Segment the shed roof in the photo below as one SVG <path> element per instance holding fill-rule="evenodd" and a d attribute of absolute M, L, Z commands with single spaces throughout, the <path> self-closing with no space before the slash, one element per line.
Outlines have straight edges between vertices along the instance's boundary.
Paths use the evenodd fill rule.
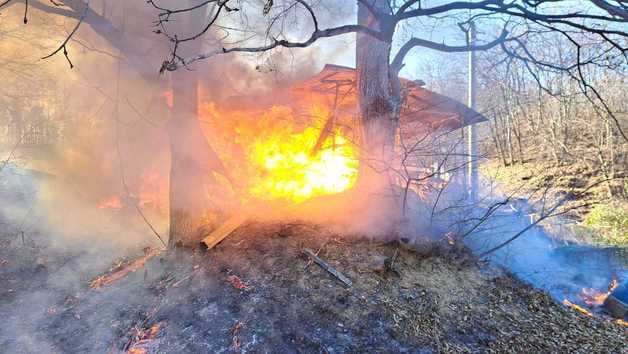
<path fill-rule="evenodd" d="M 400 125 L 421 125 L 433 129 L 456 129 L 488 120 L 482 114 L 470 108 L 464 104 L 444 95 L 425 89 L 423 81 L 414 81 L 401 78 L 401 84 L 406 93 L 406 99 L 401 113 L 400 120 Z M 305 80 L 293 85 L 292 89 L 297 91 L 316 92 L 325 95 L 336 96 L 336 89 L 341 97 L 346 97 L 345 101 L 354 107 L 357 100 L 357 71 L 353 68 L 327 64 L 321 72 Z"/>
<path fill-rule="evenodd" d="M 228 107 L 237 108 L 250 105 L 258 107 L 279 104 L 285 104 L 293 106 L 303 106 L 303 103 L 313 99 L 319 102 L 324 102 L 329 105 L 336 105 L 336 110 L 340 113 L 355 113 L 357 109 L 357 79 L 356 70 L 352 68 L 330 64 L 326 64 L 320 72 L 304 80 L 298 82 L 283 90 L 274 91 L 273 95 L 257 96 L 244 96 L 232 97 L 222 104 Z M 401 112 L 400 121 L 401 128 L 411 132 L 422 130 L 433 131 L 443 129 L 452 130 L 487 120 L 482 114 L 451 98 L 423 88 L 424 83 L 420 81 L 414 81 L 402 78 L 401 84 L 406 93 L 406 99 Z"/>

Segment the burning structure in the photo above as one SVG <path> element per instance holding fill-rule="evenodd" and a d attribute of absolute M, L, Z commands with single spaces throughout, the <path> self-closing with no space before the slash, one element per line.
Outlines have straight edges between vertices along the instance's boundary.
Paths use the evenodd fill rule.
<path fill-rule="evenodd" d="M 200 108 L 200 118 L 208 136 L 214 137 L 213 141 L 220 156 L 229 156 L 225 160 L 229 170 L 241 175 L 237 179 L 248 180 L 250 194 L 264 198 L 284 198 L 299 202 L 317 195 L 342 192 L 355 185 L 359 168 L 361 129 L 357 109 L 357 82 L 355 69 L 327 64 L 321 72 L 308 79 L 281 90 L 277 90 L 270 96 L 242 96 L 232 97 L 220 104 L 202 104 Z M 451 131 L 486 120 L 482 115 L 451 99 L 423 88 L 420 83 L 402 79 L 402 84 L 408 95 L 400 114 L 397 150 L 402 150 L 401 141 L 410 144 L 428 135 Z M 247 160 L 243 168 L 241 159 L 245 155 Z"/>
<path fill-rule="evenodd" d="M 332 214 L 351 214 L 351 209 L 330 208 L 330 202 L 341 205 L 352 199 L 351 194 L 365 165 L 382 162 L 366 159 L 362 144 L 363 132 L 357 108 L 357 74 L 354 69 L 333 65 L 326 65 L 321 72 L 309 78 L 273 91 L 273 95 L 259 96 L 233 96 L 219 102 L 209 102 L 199 99 L 197 107 L 199 123 L 211 152 L 204 164 L 213 171 L 203 193 L 212 196 L 216 217 L 226 220 L 229 214 L 258 214 L 255 209 L 263 209 L 265 215 L 272 214 L 278 217 L 293 216 L 302 209 L 310 213 L 322 215 L 318 220 L 324 220 Z M 485 121 L 485 117 L 454 100 L 423 88 L 421 83 L 403 79 L 401 83 L 407 98 L 402 104 L 394 153 L 385 164 L 398 188 L 421 191 L 435 178 L 449 178 L 464 165 L 456 151 L 460 150 L 460 140 L 455 130 L 467 125 Z M 167 178 L 154 173 L 142 173 L 136 194 L 138 205 L 163 210 L 168 209 Z M 104 197 L 100 204 L 102 208 L 120 209 L 124 197 L 117 195 Z M 346 195 L 326 200 L 326 212 L 321 212 L 319 197 L 338 195 L 342 193 Z M 426 153 L 425 146 L 429 146 L 431 157 L 418 156 Z M 203 229 L 201 237 L 207 235 L 212 229 Z"/>
<path fill-rule="evenodd" d="M 458 129 L 487 120 L 483 115 L 454 100 L 426 89 L 422 82 L 399 77 L 405 56 L 418 43 L 453 51 L 489 48 L 511 41 L 508 30 L 484 45 L 473 44 L 470 25 L 466 46 L 449 46 L 413 38 L 392 58 L 393 36 L 403 15 L 424 11 L 421 2 L 410 1 L 393 14 L 390 2 L 359 2 L 358 24 L 324 30 L 307 1 L 298 1 L 281 10 L 273 1 L 251 4 L 264 17 L 275 11 L 303 10 L 314 30 L 308 42 L 293 42 L 283 35 L 262 48 L 306 46 L 334 31 L 356 31 L 356 69 L 329 64 L 313 76 L 276 87 L 270 94 L 222 97 L 209 88 L 217 82 L 185 67 L 203 58 L 208 41 L 196 41 L 195 27 L 214 14 L 207 31 L 221 13 L 239 13 L 229 1 L 190 1 L 190 8 L 172 11 L 151 0 L 147 4 L 159 12 L 155 32 L 169 36 L 164 48 L 171 56 L 161 64 L 161 75 L 143 70 L 144 61 L 156 48 L 126 38 L 144 24 L 126 22 L 127 1 L 117 9 L 123 26 L 115 27 L 107 0 L 98 11 L 82 1 L 22 2 L 8 0 L 1 7 L 25 3 L 24 23 L 30 7 L 78 19 L 73 30 L 57 50 L 73 66 L 67 48 L 83 23 L 119 52 L 108 56 L 111 70 L 94 69 L 91 74 L 102 79 L 102 107 L 78 110 L 76 122 L 94 110 L 110 119 L 105 123 L 75 124 L 78 131 L 89 125 L 94 129 L 79 140 L 97 152 L 90 156 L 75 145 L 60 153 L 59 176 L 40 175 L 2 161 L 0 172 L 0 210 L 0 312 L 9 324 L 0 334 L 0 347 L 13 352 L 312 352 L 442 352 L 525 351 L 556 352 L 581 350 L 620 352 L 625 349 L 625 322 L 598 317 L 603 305 L 622 312 L 625 285 L 583 289 L 577 303 L 567 303 L 575 312 L 490 265 L 478 264 L 456 233 L 438 227 L 437 214 L 464 200 L 456 178 L 466 163 Z M 16 145 L 48 145 L 61 135 L 45 121 L 41 128 L 24 122 L 25 115 L 12 114 L 4 130 Z M 471 205 L 458 210 L 492 213 L 494 205 Z M 239 50 L 220 44 L 216 56 Z M 216 62 L 212 77 L 221 76 L 224 63 Z M 474 212 L 464 215 L 466 221 L 486 220 Z M 124 77 L 131 71 L 142 79 L 142 85 Z M 425 245 L 405 241 L 407 237 L 426 238 Z M 141 85 L 149 98 L 133 94 Z M 134 99 L 151 108 L 137 110 Z M 108 142 L 93 147 L 103 134 Z M 172 36 L 171 22 L 182 34 Z M 550 331 L 561 340 L 547 340 Z M 226 32 L 230 21 L 219 22 Z M 183 14 L 185 21 L 170 20 Z M 36 108 L 30 115 L 43 115 Z"/>

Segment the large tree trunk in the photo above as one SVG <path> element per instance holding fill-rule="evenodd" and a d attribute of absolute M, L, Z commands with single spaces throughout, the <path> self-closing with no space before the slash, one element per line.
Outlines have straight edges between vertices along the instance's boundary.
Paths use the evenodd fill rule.
<path fill-rule="evenodd" d="M 172 115 L 169 126 L 169 131 L 171 151 L 170 192 L 170 231 L 169 246 L 182 245 L 192 245 L 199 242 L 205 231 L 217 227 L 222 218 L 219 207 L 211 199 L 211 187 L 217 185 L 212 170 L 212 161 L 217 162 L 218 160 L 202 133 L 196 110 L 197 82 L 194 72 L 178 71 L 172 75 L 173 101 Z"/>
<path fill-rule="evenodd" d="M 221 208 L 215 195 L 219 187 L 215 177 L 214 172 L 221 174 L 227 177 L 223 165 L 203 134 L 198 117 L 198 74 L 194 71 L 182 69 L 172 73 L 171 80 L 173 96 L 173 105 L 168 129 L 169 133 L 171 150 L 170 193 L 170 218 L 169 247 L 180 245 L 196 245 L 205 234 L 219 226 L 224 218 Z M 195 11 L 186 24 L 191 27 L 195 24 L 202 23 L 203 11 Z M 201 40 L 190 41 L 185 51 L 189 53 L 199 53 Z"/>
<path fill-rule="evenodd" d="M 367 175 L 373 172 L 381 172 L 391 160 L 394 145 L 396 128 L 396 119 L 393 105 L 389 63 L 391 44 L 362 33 L 358 33 L 356 47 L 356 65 L 358 85 L 358 94 L 360 114 L 362 129 L 362 152 L 368 162 L 364 164 L 371 172 L 363 169 L 363 173 Z M 380 26 L 377 20 L 366 7 L 359 3 L 358 8 L 358 23 L 378 31 Z M 373 7 L 385 13 L 391 12 L 388 0 L 375 0 L 371 2 Z"/>
<path fill-rule="evenodd" d="M 404 227 L 402 222 L 403 215 L 398 190 L 393 187 L 393 175 L 390 169 L 395 163 L 394 149 L 397 125 L 397 116 L 395 106 L 394 86 L 391 80 L 390 58 L 391 44 L 358 32 L 356 47 L 356 64 L 361 131 L 361 161 L 358 181 L 355 187 L 356 201 L 360 208 L 357 212 L 363 215 L 372 215 L 372 230 L 381 236 L 393 236 Z M 382 26 L 369 10 L 360 2 L 358 6 L 358 23 L 378 31 Z M 391 13 L 388 0 L 368 1 L 375 8 L 384 13 Z M 392 32 L 388 28 L 389 34 L 392 38 Z"/>

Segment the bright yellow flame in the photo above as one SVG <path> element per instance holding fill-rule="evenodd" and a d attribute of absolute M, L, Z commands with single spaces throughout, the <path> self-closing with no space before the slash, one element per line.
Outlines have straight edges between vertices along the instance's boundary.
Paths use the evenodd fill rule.
<path fill-rule="evenodd" d="M 338 130 L 335 135 L 328 137 L 319 151 L 311 153 L 320 134 L 320 129 L 310 127 L 300 133 L 284 134 L 280 133 L 256 139 L 249 161 L 263 171 L 252 185 L 249 191 L 253 196 L 264 199 L 289 199 L 297 203 L 319 195 L 339 193 L 352 187 L 357 177 L 357 159 L 353 149 Z"/>
<path fill-rule="evenodd" d="M 564 305 L 573 309 L 583 314 L 588 316 L 592 316 L 592 313 L 586 309 L 572 302 L 567 299 L 564 299 L 563 302 Z"/>
<path fill-rule="evenodd" d="M 315 152 L 314 149 L 330 114 L 324 106 L 313 104 L 307 113 L 307 117 L 314 117 L 305 122 L 298 123 L 291 108 L 284 106 L 275 106 L 263 112 L 218 112 L 209 107 L 205 107 L 206 114 L 221 118 L 212 120 L 220 122 L 224 126 L 214 128 L 214 136 L 223 136 L 222 141 L 227 145 L 237 145 L 245 154 L 244 161 L 225 161 L 231 169 L 243 174 L 241 180 L 247 181 L 247 191 L 252 197 L 265 200 L 286 200 L 299 203 L 317 196 L 340 193 L 351 188 L 356 183 L 358 172 L 358 158 L 356 150 L 341 128 L 334 128 Z"/>

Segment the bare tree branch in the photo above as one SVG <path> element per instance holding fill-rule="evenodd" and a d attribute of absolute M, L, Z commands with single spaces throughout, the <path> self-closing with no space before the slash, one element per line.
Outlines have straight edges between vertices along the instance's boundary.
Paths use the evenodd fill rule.
<path fill-rule="evenodd" d="M 68 55 L 67 46 L 68 43 L 77 31 L 84 20 L 87 13 L 89 9 L 89 0 L 85 4 L 85 8 L 79 20 L 73 29 L 62 43 L 58 48 L 48 55 L 41 58 L 42 60 L 47 59 L 53 56 L 62 50 L 64 55 L 70 66 L 70 69 L 74 67 Z"/>
<path fill-rule="evenodd" d="M 391 68 L 396 69 L 401 68 L 404 59 L 410 50 L 416 47 L 423 47 L 443 52 L 452 53 L 459 52 L 480 51 L 487 50 L 496 46 L 506 41 L 509 32 L 504 28 L 499 37 L 489 43 L 477 45 L 450 46 L 442 43 L 438 43 L 415 37 L 407 41 L 398 51 L 391 64 Z"/>

